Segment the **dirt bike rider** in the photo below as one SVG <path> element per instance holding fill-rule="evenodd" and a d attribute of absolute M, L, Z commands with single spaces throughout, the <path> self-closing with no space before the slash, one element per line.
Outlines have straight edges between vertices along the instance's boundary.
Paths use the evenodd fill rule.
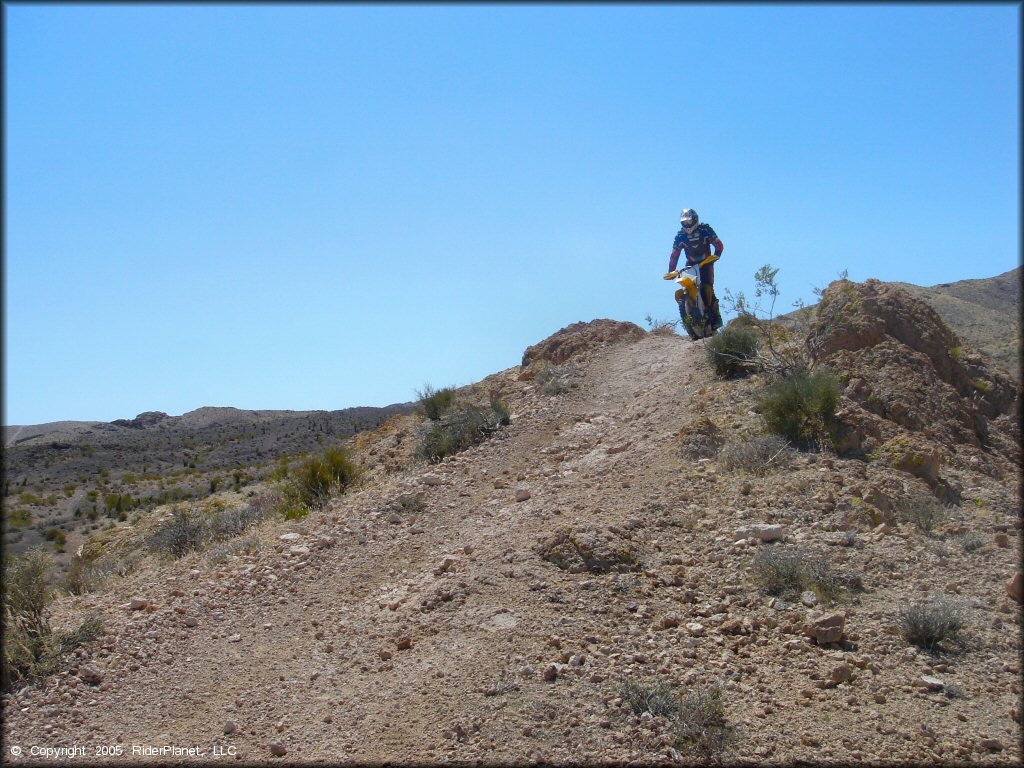
<path fill-rule="evenodd" d="M 687 265 L 693 265 L 698 263 L 710 255 L 720 256 L 724 249 L 723 243 L 708 223 L 700 223 L 696 210 L 686 208 L 682 211 L 680 217 L 681 227 L 675 238 L 669 264 L 669 272 L 674 272 L 681 251 L 685 253 Z M 719 329 L 723 323 L 719 309 L 719 304 L 714 292 L 714 263 L 700 267 L 700 280 L 704 294 L 702 298 L 707 311 L 707 319 L 711 320 L 713 329 Z M 679 302 L 680 314 L 685 323 L 686 312 L 684 303 Z"/>

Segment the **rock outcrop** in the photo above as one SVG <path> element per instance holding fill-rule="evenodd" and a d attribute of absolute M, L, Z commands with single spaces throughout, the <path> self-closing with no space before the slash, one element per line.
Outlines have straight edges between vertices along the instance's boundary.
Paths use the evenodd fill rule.
<path fill-rule="evenodd" d="M 577 322 L 563 328 L 537 344 L 529 347 L 525 351 L 521 362 L 524 368 L 537 361 L 544 360 L 557 365 L 562 364 L 574 357 L 609 344 L 638 341 L 646 336 L 646 332 L 634 323 L 600 319 L 587 322 Z"/>

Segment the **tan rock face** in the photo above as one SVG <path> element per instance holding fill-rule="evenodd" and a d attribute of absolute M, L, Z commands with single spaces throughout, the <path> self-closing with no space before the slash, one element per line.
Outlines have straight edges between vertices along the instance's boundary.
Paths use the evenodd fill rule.
<path fill-rule="evenodd" d="M 535 345 L 528 347 L 522 358 L 523 368 L 538 360 L 545 360 L 554 364 L 561 364 L 578 355 L 605 345 L 637 341 L 645 337 L 647 332 L 633 323 L 600 319 L 589 322 L 578 322 L 561 329 L 551 336 Z"/>
<path fill-rule="evenodd" d="M 1009 597 L 1019 603 L 1024 601 L 1024 573 L 1018 572 L 1006 582 L 1006 592 Z"/>
<path fill-rule="evenodd" d="M 1020 384 L 968 348 L 942 321 L 932 308 L 898 287 L 870 280 L 860 284 L 837 280 L 824 292 L 820 316 L 828 316 L 830 308 L 845 306 L 832 328 L 819 328 L 825 335 L 822 361 L 850 378 L 839 409 L 844 427 L 838 437 L 841 455 L 872 451 L 880 443 L 913 433 L 948 450 L 965 445 L 996 453 L 1011 462 L 1020 462 L 1018 414 L 1020 406 Z M 930 454 L 926 463 L 915 467 L 929 484 L 936 488 L 938 475 Z"/>

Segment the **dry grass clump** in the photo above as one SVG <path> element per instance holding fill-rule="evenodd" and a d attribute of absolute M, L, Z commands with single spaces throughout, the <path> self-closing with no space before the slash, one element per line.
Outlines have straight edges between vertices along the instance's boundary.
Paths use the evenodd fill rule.
<path fill-rule="evenodd" d="M 918 529 L 927 534 L 931 533 L 937 525 L 948 519 L 952 510 L 933 497 L 929 496 L 918 496 L 903 503 L 899 508 L 899 515 L 902 519 L 915 525 Z"/>
<path fill-rule="evenodd" d="M 857 579 L 836 572 L 825 555 L 809 552 L 797 547 L 787 547 L 775 545 L 762 548 L 754 557 L 752 565 L 752 578 L 765 594 L 779 596 L 794 597 L 806 590 L 813 591 L 822 602 L 832 602 L 847 588 L 856 586 Z"/>
<path fill-rule="evenodd" d="M 455 403 L 455 389 L 449 386 L 438 389 L 433 388 L 430 384 L 425 384 L 423 390 L 417 390 L 418 404 L 421 412 L 431 421 L 438 421 Z"/>
<path fill-rule="evenodd" d="M 675 731 L 674 746 L 681 752 L 694 754 L 706 760 L 718 759 L 726 749 L 733 736 L 732 728 L 727 724 L 721 686 L 713 685 L 697 688 L 687 693 L 681 698 L 675 717 Z"/>
<path fill-rule="evenodd" d="M 455 454 L 482 442 L 501 428 L 511 423 L 508 408 L 500 399 L 492 398 L 489 406 L 481 406 L 470 403 L 455 404 L 447 414 L 438 420 L 430 422 L 429 428 L 422 434 L 416 456 L 431 463 L 437 463 L 447 456 Z"/>
<path fill-rule="evenodd" d="M 931 651 L 939 650 L 944 643 L 949 642 L 963 647 L 963 632 L 968 616 L 963 602 L 938 593 L 922 601 L 915 602 L 901 609 L 897 618 L 900 634 L 908 642 L 923 649 Z"/>
<path fill-rule="evenodd" d="M 647 712 L 656 717 L 665 717 L 671 722 L 674 748 L 685 754 L 694 755 L 706 760 L 718 759 L 726 749 L 732 737 L 732 728 L 727 724 L 722 689 L 717 685 L 700 686 L 682 693 L 676 692 L 671 684 L 663 679 L 648 684 L 627 679 L 620 687 L 620 695 L 629 706 L 635 715 L 639 716 Z"/>
<path fill-rule="evenodd" d="M 793 452 L 786 441 L 776 435 L 765 435 L 731 439 L 724 443 L 718 453 L 718 465 L 729 471 L 763 476 L 773 471 L 786 468 L 790 463 Z"/>
<path fill-rule="evenodd" d="M 650 712 L 652 716 L 659 716 L 670 717 L 678 710 L 679 702 L 671 684 L 665 680 L 659 680 L 651 684 L 647 684 L 628 679 L 621 684 L 620 693 L 621 697 L 631 708 L 634 714 L 639 716 L 645 712 Z"/>
<path fill-rule="evenodd" d="M 179 505 L 172 509 L 171 517 L 156 529 L 147 542 L 149 548 L 156 552 L 179 558 L 191 552 L 205 549 L 213 545 L 235 540 L 260 522 L 279 513 L 290 501 L 285 494 L 274 492 L 252 498 L 247 504 L 237 507 L 214 505 L 207 511 L 195 504 L 187 506 Z"/>

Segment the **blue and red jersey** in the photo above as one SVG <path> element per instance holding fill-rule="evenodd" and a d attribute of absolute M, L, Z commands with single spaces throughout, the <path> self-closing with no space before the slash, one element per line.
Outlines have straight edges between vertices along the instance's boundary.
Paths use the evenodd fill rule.
<path fill-rule="evenodd" d="M 685 228 L 681 227 L 674 240 L 673 247 L 670 258 L 669 271 L 674 271 L 681 251 L 685 253 L 687 264 L 698 263 L 712 253 L 712 246 L 715 250 L 714 255 L 721 255 L 724 249 L 722 242 L 710 225 L 701 222 L 692 233 L 688 233 Z"/>

